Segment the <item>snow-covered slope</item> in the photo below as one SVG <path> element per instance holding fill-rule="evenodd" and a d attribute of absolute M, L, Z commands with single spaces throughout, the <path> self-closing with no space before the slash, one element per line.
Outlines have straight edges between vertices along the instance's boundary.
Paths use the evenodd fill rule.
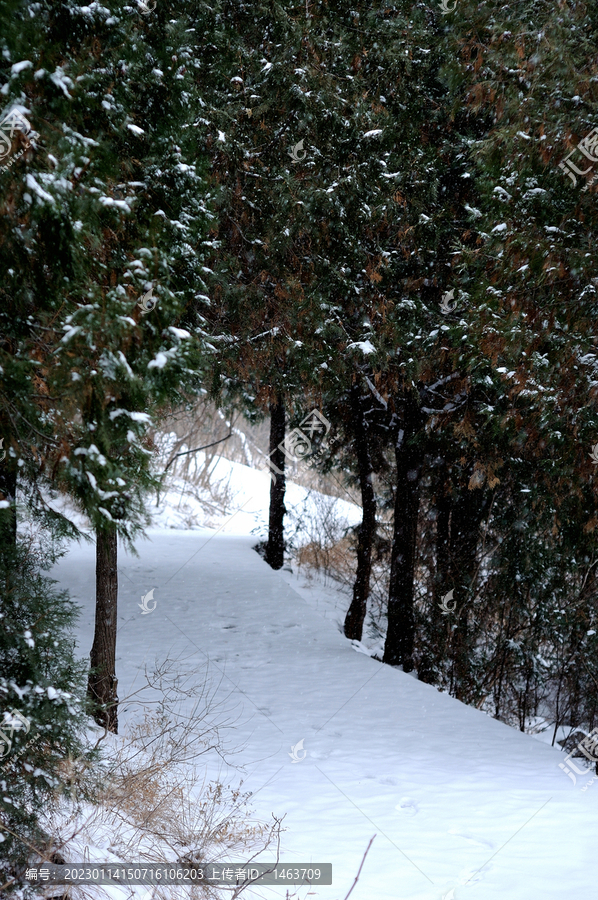
<path fill-rule="evenodd" d="M 266 469 L 257 469 L 216 456 L 210 466 L 210 483 L 215 486 L 217 493 L 229 500 L 229 509 L 219 508 L 204 490 L 195 491 L 181 478 L 172 479 L 170 489 L 160 497 L 159 502 L 150 507 L 153 524 L 158 527 L 182 528 L 207 526 L 217 528 L 225 533 L 265 535 L 267 531 L 270 476 Z M 293 482 L 292 472 L 288 472 L 285 496 L 285 505 L 287 509 L 286 528 L 289 535 L 296 532 L 305 539 L 300 520 L 309 520 L 317 514 L 317 505 L 325 501 L 334 505 L 336 516 L 351 526 L 361 522 L 361 509 L 352 502 L 322 495 Z M 197 453 L 198 467 L 204 463 L 204 453 Z"/>
<path fill-rule="evenodd" d="M 255 538 L 196 530 L 153 529 L 139 546 L 139 559 L 121 553 L 117 666 L 121 698 L 140 684 L 142 668 L 168 656 L 184 658 L 186 669 L 195 664 L 200 678 L 206 667 L 220 697 L 236 713 L 235 738 L 240 749 L 235 760 L 247 772 L 244 787 L 254 791 L 253 808 L 264 818 L 286 814 L 282 861 L 333 863 L 333 886 L 313 888 L 323 900 L 342 900 L 349 889 L 369 839 L 377 835 L 351 898 L 355 900 L 499 900 L 552 900 L 594 895 L 598 874 L 595 834 L 598 827 L 598 786 L 580 792 L 586 779 L 578 778 L 576 788 L 558 766 L 563 754 L 357 651 L 342 635 L 329 605 L 312 586 L 294 590 L 289 574 L 273 572 L 252 549 Z M 83 608 L 78 634 L 81 654 L 88 654 L 92 638 L 94 597 L 94 547 L 74 547 L 53 572 Z M 153 587 L 156 610 L 144 616 L 137 603 Z M 305 757 L 294 763 L 290 750 L 302 740 Z M 284 898 L 284 890 L 263 887 L 259 896 Z M 120 721 L 125 726 L 128 712 L 121 707 Z M 223 764 L 214 758 L 211 775 Z"/>

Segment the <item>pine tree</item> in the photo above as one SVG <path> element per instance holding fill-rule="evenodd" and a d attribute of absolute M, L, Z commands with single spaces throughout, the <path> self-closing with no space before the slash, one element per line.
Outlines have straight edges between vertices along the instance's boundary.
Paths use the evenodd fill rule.
<path fill-rule="evenodd" d="M 341 384 L 350 384 L 357 370 L 368 367 L 385 410 L 387 437 L 391 437 L 396 479 L 393 503 L 400 511 L 395 523 L 386 659 L 410 667 L 414 634 L 414 556 L 419 507 L 418 494 L 427 417 L 418 410 L 431 404 L 425 387 L 438 388 L 438 373 L 449 375 L 453 369 L 444 334 L 438 327 L 440 294 L 449 277 L 449 241 L 466 229 L 468 192 L 461 182 L 463 139 L 451 124 L 449 91 L 438 75 L 445 51 L 425 16 L 400 3 L 378 11 L 358 4 L 346 7 L 332 18 L 327 51 L 319 60 L 322 114 L 317 120 L 318 163 L 311 181 L 305 213 L 319 237 L 312 237 L 315 294 L 326 298 L 326 315 L 321 335 L 328 348 L 328 362 Z M 363 581 L 364 561 L 358 578 Z M 401 500 L 411 498 L 406 509 Z"/>
<path fill-rule="evenodd" d="M 376 532 L 376 518 L 377 506 L 374 486 L 371 438 L 371 429 L 362 395 L 361 379 L 357 379 L 350 387 L 350 398 L 357 465 L 363 512 L 357 538 L 356 570 L 352 600 L 344 621 L 344 633 L 347 638 L 360 641 L 362 637 L 363 627 L 367 611 L 367 602 L 369 594 L 372 563 L 372 553 Z"/>
<path fill-rule="evenodd" d="M 478 8 L 477 3 L 458 3 L 448 36 L 455 50 L 445 70 L 454 90 L 466 96 L 463 117 L 470 122 L 469 172 L 477 194 L 471 208 L 477 241 L 458 248 L 454 265 L 469 278 L 468 325 L 458 363 L 467 372 L 472 401 L 458 433 L 464 459 L 445 453 L 445 473 L 437 492 L 439 498 L 438 537 L 448 550 L 440 553 L 445 571 L 459 572 L 459 621 L 447 648 L 452 660 L 445 674 L 452 691 L 469 702 L 484 702 L 490 684 L 494 714 L 517 720 L 519 727 L 557 692 L 562 699 L 566 681 L 574 698 L 582 681 L 591 697 L 596 691 L 582 665 L 574 677 L 570 664 L 591 642 L 592 611 L 596 505 L 589 453 L 597 429 L 593 391 L 595 288 L 591 266 L 591 237 L 595 207 L 580 178 L 576 189 L 558 165 L 580 139 L 592 132 L 595 103 L 595 15 L 583 4 L 566 7 L 540 3 L 508 10 L 496 2 Z M 471 574 L 474 534 L 479 545 L 479 515 L 486 519 L 483 568 L 478 545 L 475 583 Z M 432 638 L 432 631 L 422 622 L 422 640 Z M 454 522 L 454 534 L 447 531 L 449 519 Z"/>
<path fill-rule="evenodd" d="M 68 787 L 64 763 L 68 757 L 91 761 L 93 757 L 85 748 L 84 729 L 86 707 L 84 665 L 75 659 L 71 632 L 78 611 L 65 592 L 58 592 L 49 578 L 42 573 L 54 560 L 51 542 L 43 543 L 35 550 L 19 541 L 16 546 L 4 543 L 0 558 L 0 761 L 0 880 L 8 894 L 22 884 L 23 872 L 32 847 L 41 849 L 47 845 L 49 837 L 39 823 L 40 816 Z"/>
<path fill-rule="evenodd" d="M 299 139 L 294 136 L 304 115 L 305 98 L 297 86 L 296 70 L 305 54 L 305 19 L 296 17 L 293 5 L 222 3 L 211 37 L 215 51 L 204 60 L 205 80 L 213 86 L 214 98 L 211 109 L 203 111 L 200 124 L 207 145 L 212 148 L 214 189 L 218 216 L 213 228 L 212 276 L 207 278 L 215 301 L 205 315 L 211 339 L 218 348 L 213 385 L 214 396 L 222 403 L 237 403 L 249 419 L 271 414 L 271 476 L 269 528 L 265 559 L 275 568 L 282 566 L 284 554 L 284 456 L 278 448 L 285 436 L 286 419 L 291 420 L 302 405 L 304 389 L 313 381 L 313 361 L 304 338 L 301 307 L 308 274 L 295 217 L 297 177 L 294 168 L 302 155 Z"/>
<path fill-rule="evenodd" d="M 119 6 L 83 9 L 74 3 L 63 4 L 57 12 L 44 7 L 32 18 L 17 10 L 16 25 L 6 29 L 4 67 L 12 64 L 8 102 L 23 107 L 40 135 L 0 183 L 4 207 L 2 257 L 11 275 L 4 285 L 8 338 L 4 346 L 5 398 L 2 421 L 10 421 L 11 454 L 20 458 L 23 483 L 33 484 L 35 500 L 45 482 L 72 495 L 98 534 L 99 552 L 104 544 L 111 548 L 111 562 L 98 570 L 98 627 L 108 631 L 95 636 L 89 694 L 102 703 L 95 716 L 115 730 L 116 677 L 112 665 L 116 632 L 116 534 L 130 541 L 146 521 L 143 496 L 155 482 L 145 434 L 159 405 L 198 385 L 201 338 L 176 325 L 201 303 L 202 239 L 205 235 L 204 183 L 191 125 L 189 105 L 197 90 L 194 67 L 198 44 L 180 3 L 163 3 L 151 19 Z"/>

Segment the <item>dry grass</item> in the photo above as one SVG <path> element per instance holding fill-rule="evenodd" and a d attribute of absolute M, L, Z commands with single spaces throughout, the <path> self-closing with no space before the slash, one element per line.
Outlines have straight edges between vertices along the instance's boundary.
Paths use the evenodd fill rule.
<path fill-rule="evenodd" d="M 354 574 L 354 541 L 346 536 L 335 542 L 322 544 L 317 541 L 311 541 L 299 547 L 296 553 L 296 560 L 299 568 L 316 570 L 333 579 L 343 584 L 350 584 Z"/>
<path fill-rule="evenodd" d="M 106 856 L 123 863 L 175 863 L 192 866 L 228 861 L 247 864 L 275 843 L 277 856 L 282 822 L 275 817 L 267 824 L 253 818 L 248 807 L 250 794 L 242 792 L 242 782 L 234 786 L 208 780 L 198 758 L 207 753 L 226 759 L 230 755 L 220 732 L 235 726 L 222 703 L 215 702 L 215 692 L 196 670 L 182 673 L 180 660 L 169 660 L 147 678 L 146 686 L 124 701 L 129 709 L 138 702 L 141 715 L 124 736 L 105 735 L 99 767 L 82 760 L 66 761 L 63 776 L 70 780 L 71 800 L 57 796 L 55 806 L 46 816 L 46 829 L 51 838 L 47 846 L 32 853 L 31 864 L 60 856 L 68 862 L 88 861 L 92 848 L 106 848 Z M 231 895 L 231 891 L 202 883 L 151 886 L 145 900 L 204 900 Z M 100 885 L 68 886 L 68 896 L 74 900 L 102 900 L 111 894 Z M 156 693 L 154 711 L 146 711 Z M 240 896 L 246 887 L 240 886 L 232 896 Z"/>
<path fill-rule="evenodd" d="M 317 572 L 339 584 L 348 587 L 352 584 L 355 570 L 355 539 L 348 521 L 340 510 L 337 498 L 313 492 L 310 498 L 311 504 L 306 503 L 299 514 L 294 513 L 296 535 L 300 535 L 300 541 L 295 543 L 294 556 L 299 569 L 309 576 L 310 571 Z"/>

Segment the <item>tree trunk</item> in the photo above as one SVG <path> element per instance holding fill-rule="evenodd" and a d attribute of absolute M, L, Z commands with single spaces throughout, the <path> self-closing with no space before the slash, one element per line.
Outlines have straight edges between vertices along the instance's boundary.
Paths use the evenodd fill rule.
<path fill-rule="evenodd" d="M 448 580 L 450 576 L 450 544 L 451 500 L 447 494 L 441 493 L 437 498 L 436 543 L 436 577 L 434 587 L 434 600 L 435 604 L 441 603 L 443 598 L 453 586 Z M 446 488 L 443 477 L 441 491 Z M 442 476 L 446 475 L 446 470 L 443 466 Z"/>
<path fill-rule="evenodd" d="M 117 681 L 115 670 L 118 583 L 117 572 L 117 532 L 113 526 L 104 530 L 96 529 L 96 602 L 94 639 L 90 656 L 91 669 L 88 680 L 88 696 L 97 705 L 93 714 L 96 722 L 113 733 L 118 733 L 118 712 Z"/>
<path fill-rule="evenodd" d="M 479 539 L 480 526 L 487 504 L 483 491 L 479 488 L 470 489 L 464 484 L 452 504 L 450 534 L 450 577 L 455 590 L 456 610 L 457 617 L 453 634 L 453 652 L 452 695 L 467 702 L 471 699 L 471 655 L 473 650 L 469 622 L 472 611 L 473 589 L 477 563 L 477 550 Z"/>
<path fill-rule="evenodd" d="M 407 397 L 402 403 L 403 413 L 395 445 L 395 454 L 397 470 L 397 481 L 394 510 L 393 536 L 388 607 L 388 626 L 383 661 L 391 665 L 402 665 L 405 673 L 414 669 L 413 654 L 415 627 L 414 604 L 414 580 L 417 528 L 419 509 L 419 491 L 423 457 L 421 452 L 414 444 L 413 440 L 421 426 L 421 414 L 415 401 Z"/>
<path fill-rule="evenodd" d="M 362 505 L 362 520 L 358 533 L 357 558 L 357 568 L 353 591 L 353 598 L 344 622 L 344 633 L 347 638 L 360 641 L 362 637 L 363 627 L 367 609 L 367 602 L 369 594 L 372 559 L 372 550 L 376 529 L 376 502 L 372 479 L 372 468 L 369 445 L 368 425 L 364 412 L 359 382 L 355 382 L 350 388 L 350 396 Z"/>
<path fill-rule="evenodd" d="M 271 419 L 270 424 L 270 467 L 271 477 L 268 539 L 265 552 L 265 560 L 272 568 L 277 570 L 282 568 L 284 561 L 284 517 L 286 510 L 284 504 L 284 500 L 286 484 L 284 471 L 285 465 L 285 456 L 279 446 L 285 439 L 285 411 L 282 397 L 280 393 L 270 408 Z"/>
<path fill-rule="evenodd" d="M 420 661 L 418 668 L 418 679 L 426 683 L 436 684 L 440 673 L 440 662 L 446 658 L 447 644 L 447 622 L 451 625 L 451 616 L 443 614 L 440 605 L 444 597 L 453 586 L 449 581 L 450 555 L 450 525 L 451 503 L 450 498 L 447 494 L 447 468 L 444 462 L 432 475 L 433 496 L 436 515 L 435 556 L 431 607 L 429 611 L 428 637 L 428 646 Z M 449 600 L 450 606 L 455 605 Z"/>
<path fill-rule="evenodd" d="M 0 462 L 0 500 L 10 501 L 11 507 L 0 511 L 0 551 L 7 556 L 13 556 L 16 547 L 17 531 L 17 519 L 15 502 L 17 485 L 17 461 L 6 454 L 6 458 Z M 7 451 L 1 448 L 0 457 Z"/>

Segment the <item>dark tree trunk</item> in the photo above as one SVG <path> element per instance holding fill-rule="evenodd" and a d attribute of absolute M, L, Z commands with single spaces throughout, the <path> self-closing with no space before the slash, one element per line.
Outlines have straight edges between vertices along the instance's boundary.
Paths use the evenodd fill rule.
<path fill-rule="evenodd" d="M 440 603 L 445 595 L 454 585 L 449 584 L 450 572 L 450 536 L 451 506 L 450 497 L 444 493 L 446 471 L 443 466 L 442 476 L 443 480 L 441 488 L 442 493 L 437 497 L 436 544 L 436 575 L 434 587 L 434 604 Z"/>
<path fill-rule="evenodd" d="M 351 385 L 350 393 L 351 407 L 362 504 L 362 520 L 358 533 L 357 558 L 357 567 L 352 600 L 344 622 L 344 634 L 348 639 L 361 640 L 369 595 L 372 558 L 372 550 L 376 529 L 376 502 L 372 479 L 372 468 L 369 443 L 368 426 L 363 407 L 360 386 L 358 382 Z"/>
<path fill-rule="evenodd" d="M 483 492 L 479 487 L 471 490 L 464 484 L 452 504 L 450 532 L 450 578 L 455 591 L 454 598 L 456 602 L 456 628 L 453 633 L 453 654 L 452 695 L 465 701 L 471 699 L 471 679 L 470 675 L 472 647 L 469 621 L 472 614 L 473 586 L 477 564 L 477 551 L 481 523 L 487 503 Z"/>
<path fill-rule="evenodd" d="M 91 670 L 88 681 L 88 696 L 97 705 L 94 711 L 94 717 L 97 723 L 114 733 L 118 733 L 118 711 L 117 681 L 115 670 L 118 583 L 117 572 L 117 533 L 115 528 L 96 531 L 96 600 L 94 640 L 90 656 Z"/>
<path fill-rule="evenodd" d="M 418 668 L 418 679 L 427 683 L 434 684 L 438 681 L 440 662 L 446 657 L 447 645 L 447 622 L 451 622 L 451 616 L 443 614 L 440 605 L 444 597 L 453 586 L 449 581 L 450 557 L 450 536 L 451 502 L 446 492 L 447 486 L 447 465 L 443 463 L 433 474 L 433 491 L 436 516 L 435 563 L 432 590 L 432 601 L 429 613 L 429 642 Z"/>
<path fill-rule="evenodd" d="M 286 485 L 284 472 L 285 464 L 285 456 L 279 446 L 285 439 L 285 412 L 283 398 L 279 394 L 270 408 L 271 419 L 270 424 L 270 469 L 272 482 L 270 489 L 269 530 L 265 553 L 265 560 L 274 569 L 281 569 L 284 562 L 284 517 L 286 510 L 284 504 L 285 489 Z"/>
<path fill-rule="evenodd" d="M 414 668 L 413 655 L 415 626 L 414 605 L 414 581 L 417 529 L 419 509 L 419 491 L 423 456 L 421 450 L 414 446 L 414 438 L 421 427 L 422 419 L 418 405 L 414 400 L 407 398 L 402 401 L 402 412 L 400 426 L 395 444 L 395 453 L 397 472 L 397 480 L 394 509 L 393 536 L 388 607 L 388 626 L 383 661 L 391 665 L 402 665 L 404 671 L 409 672 Z"/>
<path fill-rule="evenodd" d="M 6 453 L 6 458 L 0 462 L 0 500 L 8 500 L 11 505 L 10 509 L 4 509 L 0 511 L 0 552 L 12 557 L 16 546 L 17 532 L 17 519 L 15 503 L 17 484 L 17 461 L 9 456 L 3 448 L 0 452 L 0 457 Z"/>

